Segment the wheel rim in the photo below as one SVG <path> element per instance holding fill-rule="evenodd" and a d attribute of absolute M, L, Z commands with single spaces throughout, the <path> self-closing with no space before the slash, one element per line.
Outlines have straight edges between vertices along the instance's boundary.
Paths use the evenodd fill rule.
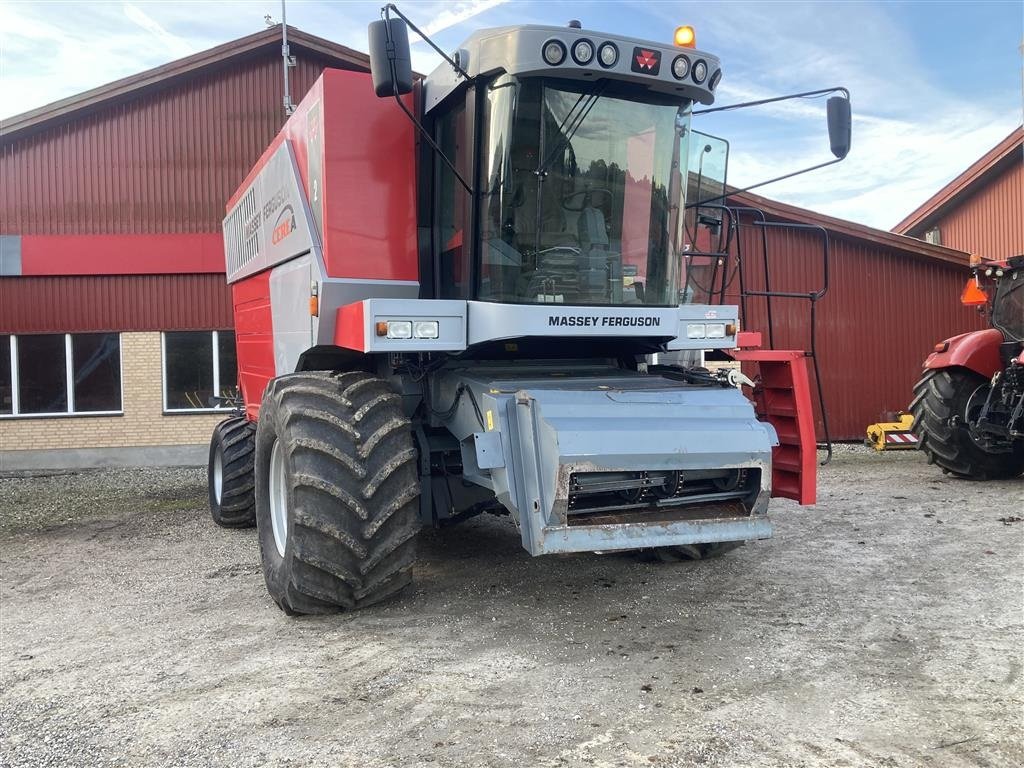
<path fill-rule="evenodd" d="M 280 441 L 276 440 L 272 446 L 269 474 L 269 488 L 270 514 L 275 544 L 280 556 L 284 558 L 287 541 L 288 529 L 287 489 L 285 477 L 284 455 Z"/>
<path fill-rule="evenodd" d="M 223 457 L 222 448 L 218 446 L 214 454 L 212 476 L 214 495 L 217 505 L 220 505 L 222 501 L 223 483 Z"/>

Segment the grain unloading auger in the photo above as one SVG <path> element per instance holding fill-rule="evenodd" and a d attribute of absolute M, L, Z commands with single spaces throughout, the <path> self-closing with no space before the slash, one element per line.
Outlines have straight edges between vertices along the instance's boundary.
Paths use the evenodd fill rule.
<path fill-rule="evenodd" d="M 397 592 L 410 581 L 415 533 L 421 525 L 445 525 L 483 512 L 510 513 L 530 554 L 646 548 L 670 556 L 703 557 L 772 533 L 766 510 L 775 477 L 792 476 L 774 490 L 808 504 L 814 501 L 814 438 L 804 354 L 763 351 L 758 419 L 738 371 L 713 372 L 680 362 L 705 350 L 736 351 L 740 317 L 736 305 L 694 300 L 682 257 L 686 195 L 705 188 L 688 168 L 693 104 L 711 104 L 722 72 L 717 58 L 703 52 L 570 28 L 523 26 L 476 32 L 426 80 L 412 83 L 406 26 L 391 6 L 370 29 L 372 76 L 326 69 L 229 203 L 224 225 L 228 280 L 232 286 L 244 414 L 219 426 L 211 446 L 210 497 L 215 520 L 226 525 L 257 523 L 267 586 L 284 610 L 308 614 L 367 605 Z M 830 121 L 833 139 L 849 141 L 848 100 Z"/>

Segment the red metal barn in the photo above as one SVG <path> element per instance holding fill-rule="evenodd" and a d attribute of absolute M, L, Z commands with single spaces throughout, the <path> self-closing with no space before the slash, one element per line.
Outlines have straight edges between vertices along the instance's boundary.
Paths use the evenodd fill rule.
<path fill-rule="evenodd" d="M 835 440 L 863 440 L 866 425 L 878 421 L 884 412 L 905 409 L 925 358 L 937 340 L 985 325 L 975 310 L 960 306 L 959 296 L 968 275 L 967 254 L 780 203 L 745 192 L 731 199 L 731 204 L 761 209 L 770 221 L 818 225 L 829 234 L 830 258 L 829 290 L 817 308 L 818 355 L 831 436 Z M 821 239 L 814 231 L 768 228 L 767 234 L 771 290 L 807 293 L 821 287 L 823 278 Z M 773 298 L 774 347 L 810 349 L 809 303 L 801 300 Z M 744 215 L 741 244 L 748 290 L 765 288 L 761 233 Z M 767 299 L 750 298 L 745 329 L 767 331 Z M 732 283 L 730 300 L 738 302 L 738 284 Z M 819 412 L 818 437 L 824 436 Z"/>
<path fill-rule="evenodd" d="M 155 447 L 153 461 L 184 459 L 180 449 L 207 443 L 211 427 L 224 415 L 210 408 L 210 397 L 234 387 L 235 371 L 230 292 L 225 283 L 221 226 L 225 203 L 284 122 L 281 30 L 278 26 L 3 121 L 0 131 L 0 467 L 99 461 L 103 450 L 146 460 L 136 447 Z M 368 71 L 366 55 L 291 28 L 288 41 L 297 64 L 289 71 L 292 99 L 297 103 L 326 67 Z"/>

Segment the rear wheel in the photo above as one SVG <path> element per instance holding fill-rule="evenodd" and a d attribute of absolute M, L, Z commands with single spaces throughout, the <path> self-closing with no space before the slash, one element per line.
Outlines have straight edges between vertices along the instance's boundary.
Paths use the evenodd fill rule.
<path fill-rule="evenodd" d="M 927 455 L 929 462 L 937 465 L 945 471 L 960 477 L 983 480 L 1014 477 L 1024 472 L 1024 444 L 1016 443 L 1010 451 L 990 452 L 980 445 L 971 434 L 968 424 L 977 418 L 988 392 L 989 382 L 977 373 L 961 368 L 928 370 L 915 387 L 915 397 L 910 407 L 914 419 L 912 430 L 919 440 L 919 447 Z"/>
<path fill-rule="evenodd" d="M 211 441 L 208 468 L 208 491 L 211 516 L 216 525 L 229 528 L 252 527 L 255 523 L 254 466 L 256 425 L 241 417 L 234 417 L 221 422 L 214 429 Z"/>
<path fill-rule="evenodd" d="M 288 375 L 272 381 L 264 395 L 256 437 L 256 508 L 262 564 L 269 594 L 287 613 L 316 614 L 369 606 L 395 594 L 410 584 L 418 519 L 419 485 L 411 430 L 400 406 L 400 397 L 382 379 L 365 372 L 327 373 L 313 372 Z"/>

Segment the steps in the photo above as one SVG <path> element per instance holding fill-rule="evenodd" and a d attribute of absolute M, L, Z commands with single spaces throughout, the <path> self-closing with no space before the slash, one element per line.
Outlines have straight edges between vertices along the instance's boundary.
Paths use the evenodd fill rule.
<path fill-rule="evenodd" d="M 771 424 L 778 434 L 779 445 L 773 449 L 772 466 L 772 496 L 792 499 L 803 505 L 810 505 L 816 502 L 816 441 L 806 354 L 802 351 L 788 350 L 736 349 L 729 352 L 736 361 L 756 363 L 759 369 L 758 384 L 753 391 L 753 399 L 758 418 Z"/>

